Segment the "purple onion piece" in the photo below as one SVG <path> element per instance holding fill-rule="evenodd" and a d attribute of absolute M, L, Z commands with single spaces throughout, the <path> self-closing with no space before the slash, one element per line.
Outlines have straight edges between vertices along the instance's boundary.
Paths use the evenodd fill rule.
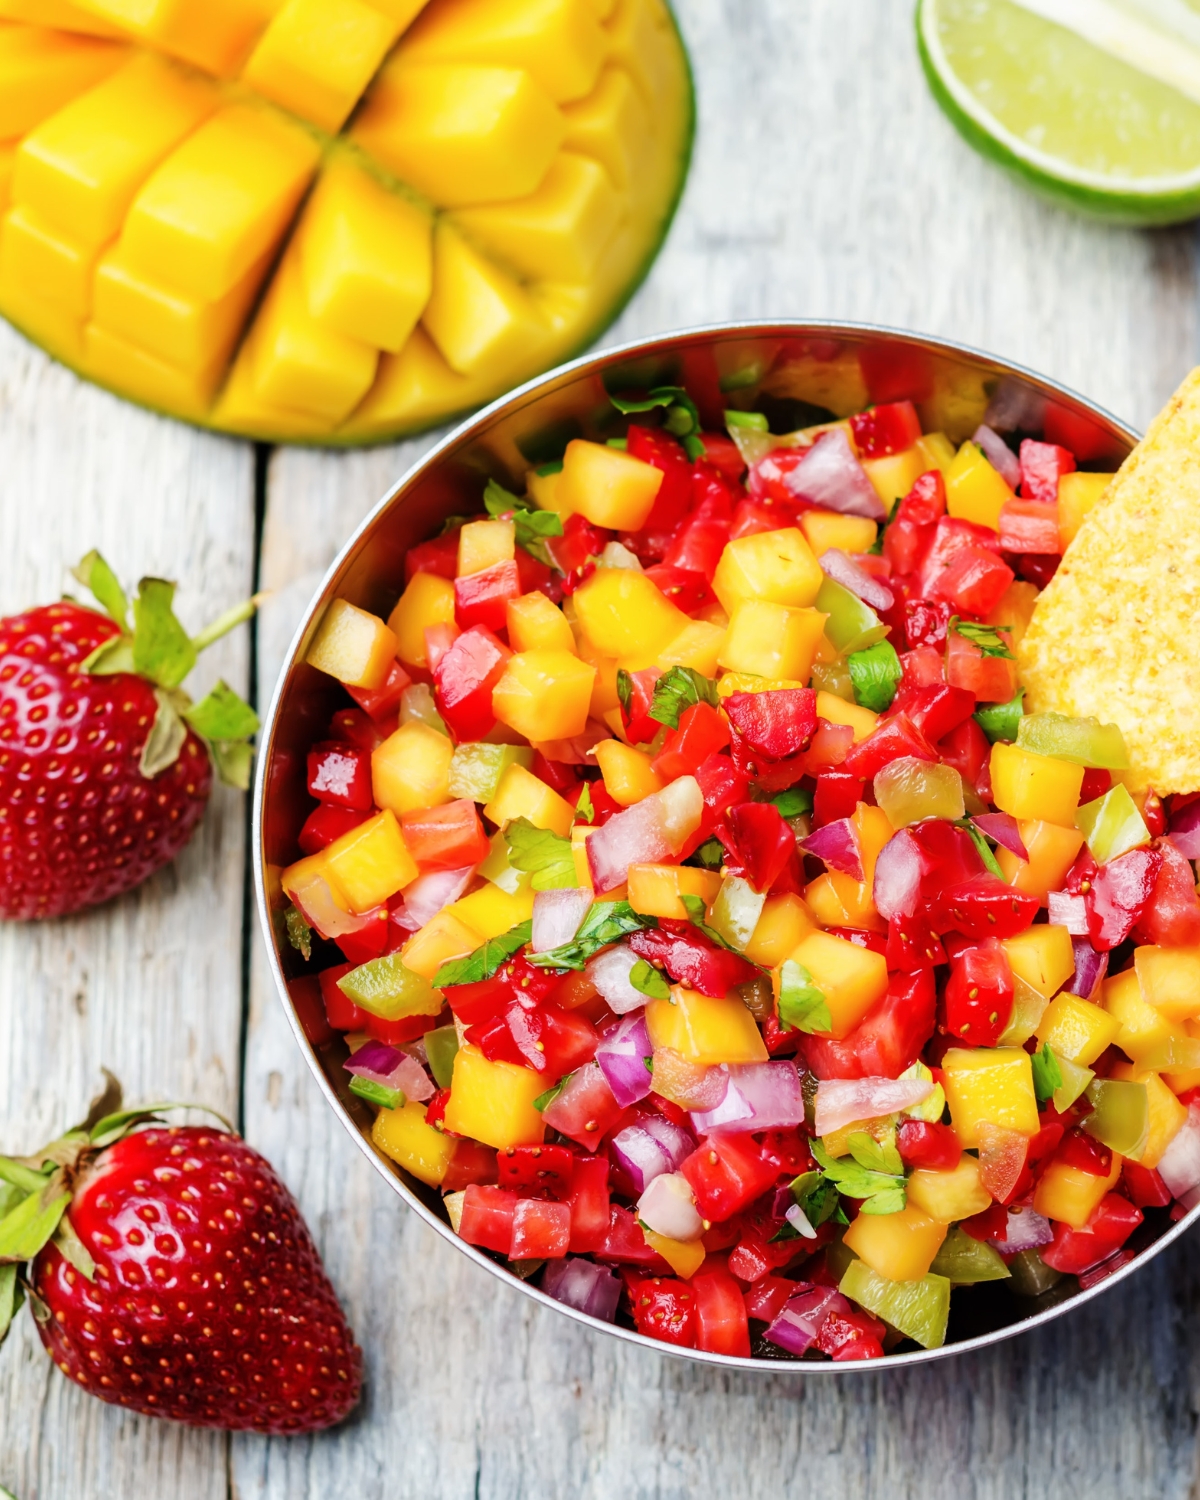
<path fill-rule="evenodd" d="M 893 591 L 883 582 L 854 561 L 852 557 L 840 548 L 829 548 L 819 557 L 819 566 L 826 575 L 843 586 L 877 611 L 888 611 L 894 606 L 895 598 Z"/>
<path fill-rule="evenodd" d="M 826 1319 L 831 1312 L 846 1313 L 850 1311 L 850 1303 L 836 1289 L 828 1287 L 815 1287 L 789 1299 L 764 1336 L 771 1342 L 793 1354 L 803 1355 L 816 1340 Z"/>
<path fill-rule="evenodd" d="M 632 969 L 639 961 L 638 955 L 624 942 L 593 956 L 584 967 L 586 974 L 615 1015 L 624 1015 L 644 1008 L 648 997 L 634 988 L 629 978 Z"/>
<path fill-rule="evenodd" d="M 659 1141 L 640 1123 L 625 1127 L 612 1138 L 611 1151 L 616 1162 L 630 1178 L 636 1192 L 640 1195 L 654 1178 L 672 1170 L 675 1164 Z"/>
<path fill-rule="evenodd" d="M 1159 1161 L 1157 1169 L 1165 1185 L 1185 1207 L 1190 1208 L 1200 1199 L 1200 1105 L 1193 1103 L 1189 1106 L 1188 1118 L 1170 1142 Z"/>
<path fill-rule="evenodd" d="M 886 519 L 887 513 L 866 472 L 857 458 L 844 429 L 835 428 L 820 435 L 801 462 L 786 477 L 787 486 L 798 498 L 839 513 L 861 515 L 877 521 Z"/>
<path fill-rule="evenodd" d="M 856 830 L 850 818 L 843 818 L 823 825 L 802 841 L 801 847 L 808 853 L 822 860 L 827 866 L 860 882 L 865 878 Z"/>
<path fill-rule="evenodd" d="M 869 1077 L 856 1079 L 832 1079 L 819 1082 L 816 1091 L 814 1129 L 816 1134 L 823 1137 L 856 1122 L 874 1119 L 909 1109 L 923 1102 L 933 1091 L 933 1082 L 923 1079 L 889 1079 L 885 1077 Z"/>
<path fill-rule="evenodd" d="M 652 1076 L 647 1064 L 653 1053 L 643 1010 L 640 1010 L 624 1017 L 618 1026 L 604 1037 L 598 1046 L 595 1059 L 601 1069 L 618 1104 L 625 1108 L 645 1098 L 651 1091 Z"/>
<path fill-rule="evenodd" d="M 377 1074 L 383 1076 L 390 1075 L 401 1063 L 405 1055 L 398 1049 L 377 1040 L 369 1040 L 355 1052 L 345 1066 L 347 1071 L 356 1074 Z"/>
<path fill-rule="evenodd" d="M 771 1206 L 771 1214 L 774 1219 L 782 1221 L 786 1218 L 787 1212 L 795 1203 L 790 1186 L 786 1184 L 777 1188 Z"/>
<path fill-rule="evenodd" d="M 987 425 L 980 425 L 971 438 L 982 450 L 992 465 L 1015 493 L 1020 483 L 1021 475 L 1019 460 L 1000 435 Z"/>
<path fill-rule="evenodd" d="M 1189 804 L 1177 813 L 1172 813 L 1169 831 L 1170 841 L 1180 853 L 1189 859 L 1200 859 L 1200 800 Z"/>
<path fill-rule="evenodd" d="M 804 1120 L 804 1107 L 799 1075 L 794 1064 L 788 1061 L 774 1061 L 764 1063 L 729 1065 L 728 1070 L 730 1081 L 727 1093 L 721 1104 L 707 1111 L 692 1113 L 692 1121 L 698 1132 L 705 1134 L 729 1129 L 754 1131 L 795 1126 Z"/>
<path fill-rule="evenodd" d="M 1072 937 L 1087 937 L 1089 931 L 1085 897 L 1062 891 L 1048 893 L 1048 914 L 1050 924 L 1065 927 Z"/>
<path fill-rule="evenodd" d="M 989 813 L 974 816 L 971 821 L 982 832 L 1022 860 L 1028 862 L 1029 855 L 1021 837 L 1017 821 L 1012 815 L 1005 813 Z"/>
<path fill-rule="evenodd" d="M 609 1269 L 581 1257 L 568 1257 L 547 1263 L 540 1287 L 550 1297 L 581 1312 L 607 1322 L 613 1322 L 620 1299 L 622 1283 L 619 1277 Z"/>
<path fill-rule="evenodd" d="M 696 1137 L 687 1127 L 655 1113 L 647 1117 L 642 1123 L 643 1127 L 658 1143 L 670 1160 L 670 1170 L 674 1171 L 696 1148 L 698 1143 Z"/>
<path fill-rule="evenodd" d="M 1109 953 L 1095 951 L 1088 938 L 1073 935 L 1071 940 L 1074 952 L 1075 966 L 1074 978 L 1068 987 L 1069 992 L 1088 1000 L 1092 999 L 1097 989 L 1106 976 L 1109 963 Z"/>
<path fill-rule="evenodd" d="M 1033 1249 L 1051 1243 L 1054 1237 L 1054 1231 L 1048 1220 L 1030 1208 L 1009 1209 L 1005 1239 L 994 1242 L 997 1250 L 1006 1255 L 1015 1254 L 1028 1249 Z"/>

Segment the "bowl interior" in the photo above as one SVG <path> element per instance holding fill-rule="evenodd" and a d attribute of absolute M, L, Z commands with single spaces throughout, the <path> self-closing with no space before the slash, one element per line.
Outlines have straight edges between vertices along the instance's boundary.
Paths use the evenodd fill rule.
<path fill-rule="evenodd" d="M 723 429 L 722 411 L 731 407 L 765 412 L 775 433 L 850 414 L 871 403 L 913 399 L 927 431 L 942 430 L 957 444 L 985 421 L 1004 434 L 1059 437 L 1088 468 L 1107 472 L 1125 459 L 1137 434 L 1081 398 L 1029 372 L 968 349 L 910 335 L 848 325 L 783 323 L 728 326 L 666 336 L 576 362 L 527 385 L 465 423 L 401 480 L 352 537 L 328 574 L 293 643 L 264 732 L 257 787 L 255 828 L 260 907 L 278 985 L 297 1037 L 333 1107 L 395 1189 L 460 1248 L 500 1275 L 517 1280 L 503 1265 L 452 1235 L 438 1194 L 374 1152 L 368 1138 L 373 1114 L 347 1087 L 345 1044 L 326 1024 L 316 973 L 342 959 L 332 944 L 320 944 L 307 964 L 289 944 L 282 929 L 278 871 L 298 857 L 297 834 L 312 805 L 305 786 L 305 753 L 346 698 L 337 684 L 304 663 L 304 653 L 329 601 L 339 596 L 386 618 L 403 588 L 405 552 L 438 531 L 447 517 L 477 511 L 488 478 L 519 490 L 528 467 L 557 459 L 574 436 L 601 440 L 622 434 L 629 420 L 614 408 L 609 395 L 677 384 L 687 388 L 710 431 Z M 924 1359 L 994 1339 L 1043 1320 L 1092 1292 L 1068 1277 L 1040 1299 L 1019 1298 L 1003 1282 L 956 1290 L 945 1350 L 891 1356 L 889 1364 Z M 841 1367 L 786 1358 L 765 1344 L 753 1362 L 673 1350 L 713 1362 L 763 1368 L 762 1356 L 807 1372 Z M 1130 1247 L 1141 1251 L 1181 1231 L 1162 1214 L 1148 1216 Z M 635 1333 L 574 1314 L 587 1323 L 661 1349 Z"/>

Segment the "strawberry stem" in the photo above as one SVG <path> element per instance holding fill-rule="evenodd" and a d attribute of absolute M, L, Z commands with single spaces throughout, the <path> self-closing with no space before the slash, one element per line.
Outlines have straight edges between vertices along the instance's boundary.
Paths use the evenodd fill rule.
<path fill-rule="evenodd" d="M 252 618 L 258 608 L 269 596 L 269 592 L 260 592 L 249 599 L 229 609 L 193 637 L 191 643 L 198 655 L 234 628 Z"/>

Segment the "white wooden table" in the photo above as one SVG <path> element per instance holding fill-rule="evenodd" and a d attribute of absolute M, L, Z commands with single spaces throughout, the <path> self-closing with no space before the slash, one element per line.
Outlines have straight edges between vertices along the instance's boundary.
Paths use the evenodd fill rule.
<path fill-rule="evenodd" d="M 199 836 L 176 866 L 127 899 L 75 922 L 0 929 L 0 1149 L 26 1151 L 64 1124 L 107 1064 L 135 1097 L 201 1098 L 241 1118 L 248 1138 L 275 1161 L 300 1199 L 367 1354 L 367 1399 L 350 1425 L 312 1440 L 273 1441 L 195 1432 L 115 1411 L 71 1388 L 45 1357 L 28 1321 L 0 1355 L 0 1481 L 24 1500 L 428 1500 L 674 1499 L 699 1495 L 1028 1500 L 1181 1500 L 1197 1491 L 1200 1281 L 1185 1243 L 1102 1302 L 991 1352 L 909 1372 L 803 1379 L 711 1373 L 586 1332 L 497 1283 L 403 1210 L 332 1117 L 299 1057 L 270 984 L 247 886 L 245 799 L 222 790 Z M 700 126 L 690 186 L 665 251 L 609 341 L 724 318 L 820 314 L 910 327 L 974 343 L 1058 377 L 1141 427 L 1197 358 L 1197 242 L 1190 229 L 1149 234 L 1095 227 L 1043 205 L 976 158 L 937 113 L 919 75 L 908 0 L 678 0 L 699 83 Z M 247 636 L 221 643 L 202 669 L 268 696 L 295 622 L 342 538 L 433 438 L 350 456 L 256 450 L 141 413 L 78 381 L 0 326 L 0 612 L 55 596 L 65 563 L 97 544 L 128 579 L 146 571 L 182 579 L 181 612 L 195 624 L 259 586 L 276 591 L 259 624 L 255 683 Z"/>

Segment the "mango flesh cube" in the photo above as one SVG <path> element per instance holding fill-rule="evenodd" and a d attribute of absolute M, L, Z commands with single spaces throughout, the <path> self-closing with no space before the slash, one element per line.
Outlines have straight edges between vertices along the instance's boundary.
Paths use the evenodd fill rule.
<path fill-rule="evenodd" d="M 718 664 L 727 669 L 771 679 L 792 679 L 808 682 L 827 616 L 813 609 L 800 609 L 760 600 L 744 599 L 735 603 L 728 628 L 718 654 Z"/>
<path fill-rule="evenodd" d="M 433 245 L 433 291 L 423 313 L 422 324 L 452 369 L 468 374 L 477 369 L 501 370 L 515 361 L 523 350 L 545 338 L 546 331 L 531 300 L 520 285 L 471 246 L 443 218 L 435 229 Z"/>
<path fill-rule="evenodd" d="M 555 158 L 538 190 L 529 197 L 511 202 L 458 210 L 453 217 L 459 227 L 522 275 L 553 281 L 583 282 L 590 276 L 622 217 L 622 201 L 602 166 L 586 157 L 564 152 Z"/>
<path fill-rule="evenodd" d="M 318 163 L 319 147 L 305 131 L 266 108 L 235 104 L 216 113 L 156 169 L 136 197 L 127 217 L 120 247 L 130 263 L 156 280 L 206 300 L 215 300 L 227 293 L 282 235 Z"/>
<path fill-rule="evenodd" d="M 89 370 L 94 376 L 130 398 L 157 409 L 169 400 L 172 409 L 195 420 L 203 420 L 224 374 L 224 361 L 220 355 L 206 363 L 183 369 L 93 321 L 83 329 L 83 349 Z"/>
<path fill-rule="evenodd" d="M 631 806 L 663 788 L 663 782 L 653 769 L 649 755 L 615 739 L 609 739 L 597 745 L 595 752 L 606 790 L 623 807 Z"/>
<path fill-rule="evenodd" d="M 365 171 L 347 162 L 334 162 L 326 168 L 306 208 L 297 233 L 308 307 L 312 316 L 336 332 L 396 354 L 404 347 L 429 299 L 432 283 L 432 221 L 427 213 L 397 193 L 388 191 Z"/>
<path fill-rule="evenodd" d="M 998 472 L 975 443 L 966 441 L 962 446 L 945 476 L 948 514 L 952 517 L 969 521 L 999 531 L 1000 510 L 1013 497 L 1013 493 Z"/>
<path fill-rule="evenodd" d="M 468 521 L 460 528 L 456 570 L 457 577 L 464 577 L 497 564 L 513 560 L 515 556 L 515 525 L 511 520 Z"/>
<path fill-rule="evenodd" d="M 1075 973 L 1074 953 L 1069 932 L 1063 926 L 1036 924 L 1017 936 L 1003 941 L 1002 945 L 1008 957 L 1013 973 L 1019 976 L 1041 995 L 1048 998 L 1056 993 Z"/>
<path fill-rule="evenodd" d="M 680 898 L 681 894 L 699 897 L 707 908 L 717 898 L 721 884 L 721 876 L 715 871 L 673 865 L 633 864 L 628 869 L 628 900 L 635 911 L 652 916 L 678 920 L 689 920 L 689 913 Z"/>
<path fill-rule="evenodd" d="M 813 880 L 805 889 L 804 899 L 817 923 L 824 927 L 850 927 L 879 932 L 886 931 L 887 925 L 877 913 L 871 898 L 871 887 L 837 871 L 829 871 Z"/>
<path fill-rule="evenodd" d="M 1068 827 L 1074 825 L 1085 768 L 1067 761 L 1026 751 L 1016 745 L 998 742 L 992 745 L 990 767 L 994 802 L 998 808 L 1020 820 L 1034 819 Z"/>
<path fill-rule="evenodd" d="M 840 1039 L 848 1035 L 883 996 L 887 987 L 887 963 L 883 956 L 829 933 L 814 930 L 801 940 L 789 957 L 808 971 L 814 984 L 824 995 L 833 1022 L 827 1035 Z M 776 993 L 779 987 L 776 976 Z"/>
<path fill-rule="evenodd" d="M 11 145 L 0 144 L 0 215 L 7 208 L 11 194 L 11 184 L 15 169 L 16 159 L 16 148 Z"/>
<path fill-rule="evenodd" d="M 83 246 L 99 247 L 114 238 L 139 187 L 159 162 L 216 109 L 219 101 L 215 88 L 158 57 L 144 54 L 40 125 L 20 143 L 12 197 Z"/>
<path fill-rule="evenodd" d="M 470 62 L 507 65 L 527 70 L 557 103 L 581 98 L 593 89 L 606 53 L 605 37 L 592 8 L 575 0 L 445 0 L 428 8 L 406 35 L 399 52 L 405 63 Z"/>
<path fill-rule="evenodd" d="M 706 621 L 697 619 L 688 624 L 673 641 L 659 652 L 659 664 L 666 668 L 677 665 L 689 667 L 708 677 L 715 677 L 718 670 L 720 652 L 726 637 L 726 629 Z"/>
<path fill-rule="evenodd" d="M 278 0 L 204 0 L 201 5 L 192 0 L 81 0 L 88 10 L 141 39 L 204 70 L 227 78 L 235 74 L 278 4 Z"/>
<path fill-rule="evenodd" d="M 467 1044 L 460 1047 L 455 1056 L 450 1097 L 447 1103 L 444 1120 L 447 1131 L 468 1136 L 501 1150 L 514 1146 L 542 1143 L 545 1129 L 541 1115 L 533 1106 L 533 1101 L 546 1091 L 550 1081 L 534 1070 L 502 1061 L 491 1062 L 474 1046 Z"/>
<path fill-rule="evenodd" d="M 432 982 L 442 964 L 468 955 L 483 943 L 482 935 L 456 915 L 444 910 L 436 915 L 408 940 L 402 951 L 404 964 L 415 973 Z"/>
<path fill-rule="evenodd" d="M 425 1122 L 427 1104 L 409 1100 L 397 1109 L 381 1109 L 376 1116 L 371 1135 L 372 1142 L 383 1154 L 426 1184 L 436 1187 L 443 1182 L 456 1146 L 455 1139 Z"/>
<path fill-rule="evenodd" d="M 561 144 L 565 128 L 562 116 L 547 93 L 524 70 L 460 65 L 398 66 L 392 61 L 379 75 L 351 132 L 352 138 L 396 175 L 440 206 L 454 207 L 526 197 L 538 188 Z"/>
<path fill-rule="evenodd" d="M 581 734 L 586 726 L 596 669 L 569 652 L 539 650 L 513 654 L 492 692 L 492 710 L 497 719 L 528 739 L 540 741 L 567 738 Z"/>
<path fill-rule="evenodd" d="M 992 1203 L 991 1195 L 980 1181 L 978 1158 L 964 1153 L 954 1168 L 945 1170 L 922 1168 L 912 1172 L 905 1183 L 908 1200 L 936 1221 L 943 1224 L 959 1222 L 987 1209 Z"/>
<path fill-rule="evenodd" d="M 28 208 L 17 203 L 5 216 L 0 234 L 0 259 L 5 277 L 37 298 L 60 309 L 70 317 L 83 321 L 91 310 L 92 276 L 97 253 L 70 240 Z"/>
<path fill-rule="evenodd" d="M 793 893 L 768 896 L 750 940 L 743 951 L 750 961 L 764 968 L 775 968 L 787 958 L 806 935 L 813 930 L 813 919 L 802 898 Z"/>
<path fill-rule="evenodd" d="M 372 753 L 372 779 L 374 800 L 377 806 L 391 809 L 398 814 L 440 805 L 449 800 L 449 772 L 454 749 L 448 737 L 426 724 L 414 720 L 401 726 Z"/>
<path fill-rule="evenodd" d="M 601 164 L 618 190 L 625 191 L 635 179 L 638 156 L 651 132 L 651 125 L 644 101 L 628 72 L 612 65 L 605 67 L 594 90 L 586 98 L 563 107 L 566 129 L 563 141 L 564 149 L 592 157 Z"/>
<path fill-rule="evenodd" d="M 853 729 L 855 744 L 866 738 L 876 729 L 879 716 L 871 710 L 861 705 L 848 703 L 834 694 L 819 690 L 816 701 L 817 716 L 833 724 L 844 725 Z"/>
<path fill-rule="evenodd" d="M 863 517 L 844 515 L 819 508 L 801 513 L 798 524 L 817 559 L 828 549 L 837 548 L 852 554 L 869 552 L 876 539 L 878 528 L 875 522 Z"/>
<path fill-rule="evenodd" d="M 1016 889 L 1036 897 L 1045 906 L 1049 892 L 1060 890 L 1067 873 L 1083 845 L 1083 834 L 1074 828 L 1038 819 L 1027 819 L 1019 822 L 1019 830 L 1030 860 L 1024 861 L 1001 845 L 996 851 L 1003 878 Z"/>
<path fill-rule="evenodd" d="M 125 47 L 100 39 L 47 30 L 40 26 L 0 25 L 0 140 L 11 140 L 24 135 L 85 90 L 99 82 L 128 59 L 129 53 Z"/>
<path fill-rule="evenodd" d="M 1039 1129 L 1037 1102 L 1033 1085 L 1030 1055 L 1020 1048 L 970 1049 L 953 1048 L 943 1058 L 944 1086 L 954 1128 L 965 1149 L 979 1146 L 979 1125 L 991 1124 L 1032 1137 Z"/>
<path fill-rule="evenodd" d="M 909 493 L 916 481 L 927 468 L 922 455 L 915 446 L 902 452 L 877 458 L 860 460 L 880 500 L 890 514 L 896 504 Z"/>
<path fill-rule="evenodd" d="M 324 853 L 325 863 L 337 886 L 346 896 L 351 911 L 360 914 L 373 909 L 417 878 L 419 869 L 408 850 L 396 818 L 390 810 L 385 810 L 352 830 L 328 846 Z"/>
<path fill-rule="evenodd" d="M 583 633 L 596 649 L 630 666 L 636 662 L 645 667 L 656 662 L 660 651 L 676 639 L 688 623 L 688 617 L 666 598 L 644 574 L 628 569 L 599 568 L 573 595 L 578 623 Z"/>
<path fill-rule="evenodd" d="M 890 1214 L 859 1214 L 845 1232 L 843 1242 L 867 1265 L 879 1275 L 894 1281 L 917 1281 L 927 1273 L 947 1233 L 947 1226 L 937 1221 L 910 1202 L 903 1210 Z"/>
<path fill-rule="evenodd" d="M 1135 950 L 1134 965 L 1143 998 L 1169 1021 L 1180 1022 L 1200 1016 L 1200 948 L 1144 946 Z"/>
<path fill-rule="evenodd" d="M 680 986 L 673 986 L 670 1000 L 651 1000 L 646 1007 L 646 1023 L 654 1049 L 670 1048 L 694 1064 L 713 1066 L 723 1063 L 751 1063 L 768 1060 L 766 1048 L 753 1017 L 737 995 L 718 998 L 705 996 Z"/>
<path fill-rule="evenodd" d="M 514 651 L 549 650 L 572 653 L 576 650 L 574 637 L 562 611 L 543 594 L 535 591 L 508 602 L 506 607 L 507 631 L 510 644 Z"/>
<path fill-rule="evenodd" d="M 1103 1198 L 1115 1184 L 1120 1174 L 1123 1158 L 1113 1152 L 1111 1169 L 1108 1175 L 1096 1176 L 1059 1160 L 1051 1161 L 1039 1180 L 1035 1190 L 1033 1204 L 1035 1211 L 1048 1218 L 1078 1229 L 1085 1225 Z"/>
<path fill-rule="evenodd" d="M 378 349 L 356 339 L 347 338 L 313 317 L 308 309 L 298 255 L 289 251 L 272 282 L 252 330 L 248 347 L 254 393 L 265 403 L 337 423 L 354 409 L 372 385 L 378 361 Z"/>
<path fill-rule="evenodd" d="M 1095 1061 L 1116 1038 L 1121 1024 L 1097 1004 L 1065 992 L 1054 998 L 1043 1014 L 1036 1033 L 1039 1044 L 1049 1045 L 1056 1055 L 1085 1068 Z"/>
<path fill-rule="evenodd" d="M 309 664 L 350 686 L 371 690 L 380 687 L 396 656 L 396 636 L 379 618 L 341 599 L 335 599 L 326 611 L 306 655 Z"/>
<path fill-rule="evenodd" d="M 451 581 L 431 573 L 416 573 L 409 583 L 389 618 L 388 623 L 397 640 L 397 654 L 403 663 L 425 669 L 428 663 L 424 637 L 424 630 L 438 624 L 454 622 L 455 601 L 454 586 Z"/>
<path fill-rule="evenodd" d="M 120 38 L 122 34 L 118 28 L 67 0 L 0 0 L 0 18 L 13 21 L 21 21 L 63 31 L 107 38 Z"/>
<path fill-rule="evenodd" d="M 1166 1148 L 1187 1121 L 1188 1112 L 1158 1073 L 1147 1070 L 1139 1070 L 1133 1063 L 1121 1062 L 1114 1066 L 1108 1077 L 1118 1080 L 1143 1083 L 1147 1090 L 1148 1116 L 1148 1132 L 1146 1144 L 1138 1160 L 1141 1165 L 1151 1170 L 1156 1169 Z"/>
<path fill-rule="evenodd" d="M 1060 542 L 1064 550 L 1074 538 L 1088 514 L 1102 501 L 1111 484 L 1114 475 L 1076 471 L 1060 476 L 1057 489 Z"/>
<path fill-rule="evenodd" d="M 557 495 L 567 511 L 580 513 L 594 525 L 615 530 L 637 530 L 644 526 L 663 482 L 662 471 L 620 450 L 575 438 L 566 447 Z"/>
<path fill-rule="evenodd" d="M 732 616 L 735 605 L 741 599 L 755 599 L 797 607 L 813 605 L 824 578 L 813 552 L 799 527 L 791 527 L 743 537 L 728 543 L 722 553 L 713 578 L 712 587 L 725 610 Z"/>
<path fill-rule="evenodd" d="M 359 0 L 288 0 L 265 30 L 243 71 L 243 79 L 260 94 L 331 133 L 339 131 L 398 35 L 394 21 Z"/>
<path fill-rule="evenodd" d="M 504 774 L 493 798 L 483 809 L 484 815 L 502 829 L 515 818 L 524 817 L 537 827 L 550 830 L 562 837 L 570 835 L 575 814 L 574 808 L 531 772 L 519 764 L 512 764 Z"/>
<path fill-rule="evenodd" d="M 427 425 L 450 412 L 460 411 L 488 397 L 491 388 L 486 384 L 487 375 L 467 377 L 451 369 L 425 331 L 418 325 L 401 351 L 396 355 L 383 354 L 374 387 L 343 429 L 343 434 L 356 440 L 374 440 L 405 428 Z"/>
<path fill-rule="evenodd" d="M 1105 981 L 1101 991 L 1103 1007 L 1119 1028 L 1115 1036 L 1115 1043 L 1135 1062 L 1157 1063 L 1158 1056 L 1175 1050 L 1180 1054 L 1172 1059 L 1175 1066 L 1188 1065 L 1184 1060 L 1195 1048 L 1194 1040 L 1177 1024 L 1170 1020 L 1144 998 L 1136 969 L 1131 969 Z"/>
<path fill-rule="evenodd" d="M 485 941 L 501 935 L 532 916 L 534 893 L 527 883 L 511 893 L 489 881 L 485 886 L 456 902 L 445 910 L 467 924 Z"/>

